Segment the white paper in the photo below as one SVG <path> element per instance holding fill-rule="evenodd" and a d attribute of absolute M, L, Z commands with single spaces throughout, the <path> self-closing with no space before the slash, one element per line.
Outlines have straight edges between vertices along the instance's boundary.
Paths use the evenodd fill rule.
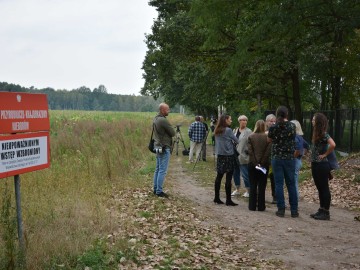
<path fill-rule="evenodd" d="M 267 171 L 266 168 L 256 165 L 258 166 L 254 167 L 258 170 L 259 170 L 264 174 L 266 174 Z"/>

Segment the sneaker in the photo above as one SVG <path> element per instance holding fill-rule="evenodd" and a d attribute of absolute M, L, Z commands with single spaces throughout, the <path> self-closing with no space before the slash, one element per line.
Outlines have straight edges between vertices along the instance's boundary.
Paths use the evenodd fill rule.
<path fill-rule="evenodd" d="M 239 195 L 240 194 L 238 190 L 236 190 L 232 192 L 231 196 Z"/>
<path fill-rule="evenodd" d="M 165 194 L 167 193 L 162 192 L 158 194 L 155 194 L 159 197 L 169 198 L 169 195 Z"/>
<path fill-rule="evenodd" d="M 246 191 L 243 195 L 243 197 L 248 198 L 249 198 L 249 193 L 247 192 Z"/>

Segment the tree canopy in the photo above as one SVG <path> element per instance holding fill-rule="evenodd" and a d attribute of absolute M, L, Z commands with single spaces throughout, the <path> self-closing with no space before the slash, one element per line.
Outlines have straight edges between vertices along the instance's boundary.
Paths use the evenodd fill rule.
<path fill-rule="evenodd" d="M 179 103 L 188 107 L 194 112 L 204 114 L 215 110 L 219 104 L 233 110 L 246 102 L 251 111 L 262 111 L 266 109 L 274 109 L 279 105 L 285 105 L 300 119 L 303 110 L 336 109 L 359 106 L 360 82 L 360 1 L 287 0 L 283 1 L 270 0 L 153 0 L 148 3 L 157 9 L 158 15 L 152 27 L 152 33 L 146 36 L 147 52 L 143 65 L 145 84 L 140 93 L 156 97 L 163 97 L 168 103 Z"/>

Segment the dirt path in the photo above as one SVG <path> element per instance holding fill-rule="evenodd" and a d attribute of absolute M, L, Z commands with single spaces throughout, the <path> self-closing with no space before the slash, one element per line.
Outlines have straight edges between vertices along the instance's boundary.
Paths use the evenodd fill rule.
<path fill-rule="evenodd" d="M 171 192 L 179 194 L 194 202 L 198 211 L 208 216 L 207 222 L 224 225 L 249 236 L 249 243 L 254 243 L 248 247 L 260 251 L 260 258 L 279 260 L 283 261 L 288 269 L 360 269 L 360 223 L 354 220 L 354 213 L 343 209 L 331 207 L 331 221 L 318 221 L 311 218 L 308 215 L 316 211 L 319 205 L 303 201 L 299 202 L 300 218 L 290 218 L 290 210 L 286 211 L 285 218 L 275 217 L 276 206 L 267 202 L 266 212 L 250 212 L 247 207 L 247 199 L 239 197 L 233 199 L 240 205 L 233 207 L 222 205 L 215 205 L 212 201 L 214 193 L 212 188 L 207 188 L 198 184 L 191 172 L 182 167 L 184 157 L 179 155 L 172 158 L 170 165 L 169 176 L 174 187 Z M 225 200 L 224 188 L 222 183 L 221 192 L 221 198 Z M 215 172 L 208 177 L 215 178 Z M 272 197 L 267 193 L 267 201 Z"/>

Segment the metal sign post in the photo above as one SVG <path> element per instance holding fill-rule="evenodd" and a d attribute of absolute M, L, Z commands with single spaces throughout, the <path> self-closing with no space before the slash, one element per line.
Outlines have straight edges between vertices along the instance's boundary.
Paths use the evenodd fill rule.
<path fill-rule="evenodd" d="M 14 178 L 15 191 L 16 203 L 17 221 L 18 233 L 18 237 L 20 245 L 21 251 L 23 252 L 25 251 L 25 247 L 23 233 L 22 214 L 21 206 L 21 202 L 20 183 L 20 177 L 19 175 L 15 175 Z"/>
<path fill-rule="evenodd" d="M 50 149 L 49 136 L 50 124 L 49 120 L 47 96 L 44 94 L 37 94 L 14 92 L 0 92 L 0 179 L 5 177 L 14 176 L 15 193 L 16 200 L 17 226 L 19 245 L 21 253 L 20 264 L 26 268 L 25 244 L 23 230 L 21 203 L 20 182 L 20 174 L 47 168 L 50 166 Z"/>

